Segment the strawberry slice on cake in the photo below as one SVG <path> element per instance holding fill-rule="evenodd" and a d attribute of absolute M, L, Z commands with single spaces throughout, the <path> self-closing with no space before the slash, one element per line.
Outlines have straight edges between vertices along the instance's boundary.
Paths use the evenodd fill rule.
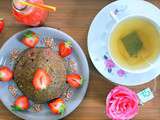
<path fill-rule="evenodd" d="M 51 80 L 48 73 L 46 71 L 42 69 L 37 69 L 33 79 L 32 83 L 36 91 L 37 90 L 41 90 L 45 89 L 51 84 Z"/>

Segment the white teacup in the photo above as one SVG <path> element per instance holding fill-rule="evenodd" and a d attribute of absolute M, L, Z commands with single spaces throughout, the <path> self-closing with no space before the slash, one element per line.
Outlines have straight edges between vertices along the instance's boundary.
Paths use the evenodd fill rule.
<path fill-rule="evenodd" d="M 116 59 L 117 58 L 113 56 L 111 50 L 110 41 L 111 43 L 111 37 L 112 33 L 119 24 L 125 20 L 130 19 L 136 17 L 138 17 L 146 20 L 150 22 L 155 28 L 158 32 L 160 32 L 160 28 L 158 24 L 148 17 L 141 15 L 132 15 L 126 16 L 121 19 L 118 18 L 116 14 L 113 13 L 115 12 L 111 12 L 111 16 L 115 22 L 115 23 L 112 28 L 109 34 L 107 42 L 107 46 L 109 54 L 111 57 L 114 63 L 122 69 L 127 72 L 134 73 L 142 73 L 146 72 L 159 65 L 160 65 L 160 53 L 159 53 L 157 58 L 153 61 L 154 62 L 148 65 L 148 66 L 144 68 L 136 69 L 132 70 L 134 69 L 130 69 L 126 67 L 125 67 L 119 63 Z"/>

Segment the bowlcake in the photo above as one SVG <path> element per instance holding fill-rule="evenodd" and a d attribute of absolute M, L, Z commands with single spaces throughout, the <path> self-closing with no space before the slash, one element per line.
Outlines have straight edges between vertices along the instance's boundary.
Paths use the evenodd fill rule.
<path fill-rule="evenodd" d="M 14 69 L 14 80 L 19 88 L 22 92 L 25 95 L 29 97 L 29 99 L 30 99 L 36 103 L 43 103 L 56 98 L 60 97 L 63 92 L 63 90 L 66 80 L 66 72 L 65 63 L 61 57 L 55 52 L 53 52 L 51 48 L 29 48 L 21 53 L 17 60 L 17 62 Z M 45 89 L 36 91 L 33 85 L 32 80 L 34 79 L 34 75 L 37 69 L 39 69 L 39 68 L 43 69 L 47 69 L 47 72 L 51 79 L 51 84 Z"/>

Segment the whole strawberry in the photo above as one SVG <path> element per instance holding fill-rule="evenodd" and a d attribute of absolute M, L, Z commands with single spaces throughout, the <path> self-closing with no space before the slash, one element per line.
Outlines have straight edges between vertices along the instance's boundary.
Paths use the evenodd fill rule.
<path fill-rule="evenodd" d="M 11 106 L 13 111 L 22 111 L 30 109 L 29 108 L 29 99 L 25 96 L 19 96 L 14 103 L 15 104 Z"/>
<path fill-rule="evenodd" d="M 63 114 L 65 110 L 66 107 L 63 100 L 61 98 L 57 98 L 59 99 L 56 99 L 52 101 L 49 103 L 48 102 L 48 107 L 49 107 L 52 113 L 57 114 Z"/>
<path fill-rule="evenodd" d="M 13 76 L 13 72 L 6 66 L 2 66 L 1 68 L 0 66 L 0 81 L 4 82 L 8 82 L 8 81 L 12 80 Z"/>
<path fill-rule="evenodd" d="M 61 57 L 65 57 L 70 55 L 72 52 L 72 43 L 69 41 L 65 42 L 61 42 L 59 45 L 59 54 Z"/>
<path fill-rule="evenodd" d="M 0 31 L 1 33 L 4 28 L 4 19 L 2 18 L 0 18 Z"/>
<path fill-rule="evenodd" d="M 32 31 L 28 30 L 30 31 L 27 31 L 24 35 L 23 39 L 21 41 L 23 44 L 30 48 L 33 48 L 38 44 L 39 40 L 38 34 L 37 36 L 36 33 Z"/>
<path fill-rule="evenodd" d="M 82 85 L 83 81 L 82 77 L 78 74 L 68 74 L 66 78 L 67 79 L 67 83 L 72 87 L 74 88 L 78 88 Z"/>

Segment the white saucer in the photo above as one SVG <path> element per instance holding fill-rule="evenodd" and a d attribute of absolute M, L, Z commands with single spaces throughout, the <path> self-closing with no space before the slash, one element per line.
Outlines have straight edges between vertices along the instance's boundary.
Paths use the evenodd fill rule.
<path fill-rule="evenodd" d="M 131 86 L 140 85 L 149 82 L 155 78 L 160 74 L 160 65 L 155 68 L 154 68 L 147 72 L 139 74 L 128 73 L 122 70 L 115 65 L 108 54 L 107 49 L 107 40 L 108 34 L 115 23 L 111 17 L 110 16 L 110 11 L 116 11 L 120 19 L 125 16 L 137 14 L 135 15 L 142 15 L 148 17 L 158 24 L 160 25 L 160 10 L 152 4 L 148 2 L 141 0 L 121 0 L 113 2 L 105 7 L 97 14 L 92 23 L 89 30 L 88 37 L 88 49 L 90 57 L 94 65 L 99 72 L 106 78 L 115 83 L 123 85 Z"/>

